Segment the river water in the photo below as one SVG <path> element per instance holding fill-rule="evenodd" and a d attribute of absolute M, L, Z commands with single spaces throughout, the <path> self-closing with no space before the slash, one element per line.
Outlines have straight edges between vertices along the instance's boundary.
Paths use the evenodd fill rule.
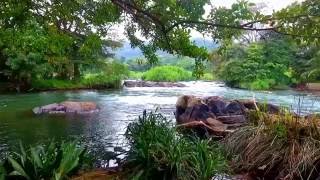
<path fill-rule="evenodd" d="M 128 124 L 136 119 L 145 110 L 153 110 L 157 109 L 174 121 L 174 110 L 177 97 L 181 95 L 214 96 L 221 96 L 227 99 L 248 99 L 255 98 L 260 101 L 266 102 L 289 107 L 294 110 L 301 109 L 305 112 L 320 112 L 319 96 L 308 93 L 303 93 L 290 90 L 280 91 L 252 91 L 228 88 L 221 83 L 215 82 L 199 82 L 184 82 L 188 87 L 176 88 L 170 88 L 148 87 L 124 88 L 120 90 L 111 90 L 96 91 L 92 90 L 78 91 L 68 91 L 46 92 L 10 95 L 0 95 L 0 154 L 3 158 L 8 151 L 14 149 L 21 142 L 27 145 L 52 140 L 80 139 L 88 148 L 88 149 L 100 159 L 99 165 L 104 165 L 108 162 L 102 161 L 109 158 L 110 152 L 119 151 L 124 148 L 126 143 L 123 135 Z M 95 101 L 99 106 L 100 112 L 94 115 L 71 116 L 55 115 L 49 116 L 45 115 L 35 116 L 32 112 L 33 107 L 64 101 L 66 100 L 85 101 Z"/>

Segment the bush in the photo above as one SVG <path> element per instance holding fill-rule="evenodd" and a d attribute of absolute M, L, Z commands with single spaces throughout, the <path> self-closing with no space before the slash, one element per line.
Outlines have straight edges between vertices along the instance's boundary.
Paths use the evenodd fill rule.
<path fill-rule="evenodd" d="M 129 76 L 130 79 L 141 80 L 144 74 L 144 72 L 134 71 L 130 71 Z"/>
<path fill-rule="evenodd" d="M 171 81 L 169 82 L 183 81 L 194 80 L 194 77 L 193 77 L 191 72 L 187 71 L 182 68 L 174 66 L 159 66 L 154 68 L 144 73 L 143 78 L 144 80 L 153 81 Z"/>
<path fill-rule="evenodd" d="M 129 71 L 128 71 L 127 67 L 122 64 L 113 61 L 111 62 L 104 62 L 100 64 L 100 68 L 98 72 L 93 72 L 95 73 L 88 72 L 83 75 L 79 81 L 64 80 L 52 79 L 45 80 L 43 79 L 39 79 L 32 81 L 32 88 L 39 90 L 45 90 L 68 89 L 74 89 L 97 88 L 119 88 L 123 79 L 129 75 Z"/>
<path fill-rule="evenodd" d="M 38 145 L 34 147 L 30 147 L 27 151 L 21 144 L 20 147 L 20 152 L 8 157 L 3 165 L 2 170 L 3 174 L 1 175 L 8 178 L 17 179 L 52 179 L 59 180 L 64 179 L 71 175 L 75 174 L 80 168 L 85 168 L 85 164 L 86 165 L 91 168 L 91 164 L 86 164 L 86 152 L 84 147 L 80 146 L 75 142 L 63 142 L 60 144 L 52 142 L 48 145 Z M 1 174 L 1 167 L 0 172 Z"/>
<path fill-rule="evenodd" d="M 249 172 L 257 175 L 265 179 L 317 179 L 320 168 L 319 164 L 320 158 L 320 130 L 317 124 L 319 118 L 315 117 L 304 118 L 288 113 L 284 113 L 277 115 L 272 115 L 257 111 L 258 112 L 250 112 L 248 115 L 251 125 L 246 127 L 241 128 L 227 137 L 225 141 L 225 148 L 233 162 L 233 168 L 236 173 L 245 172 Z"/>
<path fill-rule="evenodd" d="M 211 178 L 218 173 L 223 173 L 226 169 L 226 162 L 222 152 L 219 146 L 209 140 L 202 140 L 197 138 L 185 137 L 178 134 L 167 119 L 160 114 L 148 113 L 144 112 L 143 116 L 139 117 L 138 121 L 129 124 L 126 134 L 127 139 L 129 140 L 130 148 L 126 161 L 128 166 L 134 170 L 129 174 L 135 178 L 144 179 L 195 179 L 206 180 Z"/>
<path fill-rule="evenodd" d="M 212 81 L 216 79 L 213 74 L 214 73 L 204 73 L 203 76 L 200 77 L 200 80 L 205 80 Z"/>

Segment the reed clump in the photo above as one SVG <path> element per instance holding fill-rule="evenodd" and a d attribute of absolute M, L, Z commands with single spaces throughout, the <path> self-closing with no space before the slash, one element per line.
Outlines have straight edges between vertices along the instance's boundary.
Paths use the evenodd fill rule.
<path fill-rule="evenodd" d="M 319 176 L 320 166 L 320 130 L 319 126 L 320 120 L 319 116 L 315 115 L 307 116 L 299 116 L 293 113 L 286 112 L 282 112 L 278 114 L 269 114 L 258 110 L 248 112 L 248 118 L 251 122 L 250 125 L 239 129 L 235 132 L 226 137 L 224 145 L 228 155 L 231 160 L 232 167 L 236 173 L 239 172 L 247 172 L 251 173 L 255 176 L 271 179 L 314 179 Z"/>

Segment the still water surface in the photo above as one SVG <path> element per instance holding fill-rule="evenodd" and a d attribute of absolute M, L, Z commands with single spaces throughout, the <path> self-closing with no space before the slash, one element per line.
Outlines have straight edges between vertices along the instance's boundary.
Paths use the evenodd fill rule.
<path fill-rule="evenodd" d="M 113 90 L 95 91 L 91 90 L 79 91 L 68 91 L 46 92 L 11 95 L 0 95 L 0 155 L 5 157 L 5 153 L 17 146 L 20 141 L 25 144 L 33 144 L 53 139 L 58 140 L 63 140 L 76 138 L 80 139 L 88 148 L 93 153 L 102 160 L 107 158 L 105 152 L 113 151 L 125 146 L 125 140 L 123 136 L 128 124 L 133 121 L 141 114 L 144 109 L 153 110 L 157 108 L 174 121 L 174 108 L 177 97 L 181 95 L 214 96 L 222 96 L 228 99 L 246 99 L 254 97 L 259 100 L 280 105 L 288 106 L 294 109 L 298 109 L 298 104 L 302 104 L 302 109 L 305 111 L 320 112 L 320 104 L 318 100 L 320 96 L 288 90 L 282 91 L 252 91 L 229 88 L 218 82 L 186 82 L 187 87 L 179 88 L 161 88 L 157 87 L 133 88 L 125 88 L 121 90 Z M 47 116 L 36 116 L 32 114 L 32 108 L 38 106 L 64 101 L 66 100 L 85 101 L 93 101 L 97 103 L 101 110 L 99 113 L 89 116 L 65 116 L 61 115 Z"/>

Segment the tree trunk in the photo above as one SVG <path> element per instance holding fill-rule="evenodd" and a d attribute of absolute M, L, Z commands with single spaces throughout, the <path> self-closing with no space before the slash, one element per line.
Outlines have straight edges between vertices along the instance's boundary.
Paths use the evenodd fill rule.
<path fill-rule="evenodd" d="M 74 63 L 74 70 L 73 79 L 75 80 L 79 80 L 80 78 L 80 67 L 78 63 Z"/>

